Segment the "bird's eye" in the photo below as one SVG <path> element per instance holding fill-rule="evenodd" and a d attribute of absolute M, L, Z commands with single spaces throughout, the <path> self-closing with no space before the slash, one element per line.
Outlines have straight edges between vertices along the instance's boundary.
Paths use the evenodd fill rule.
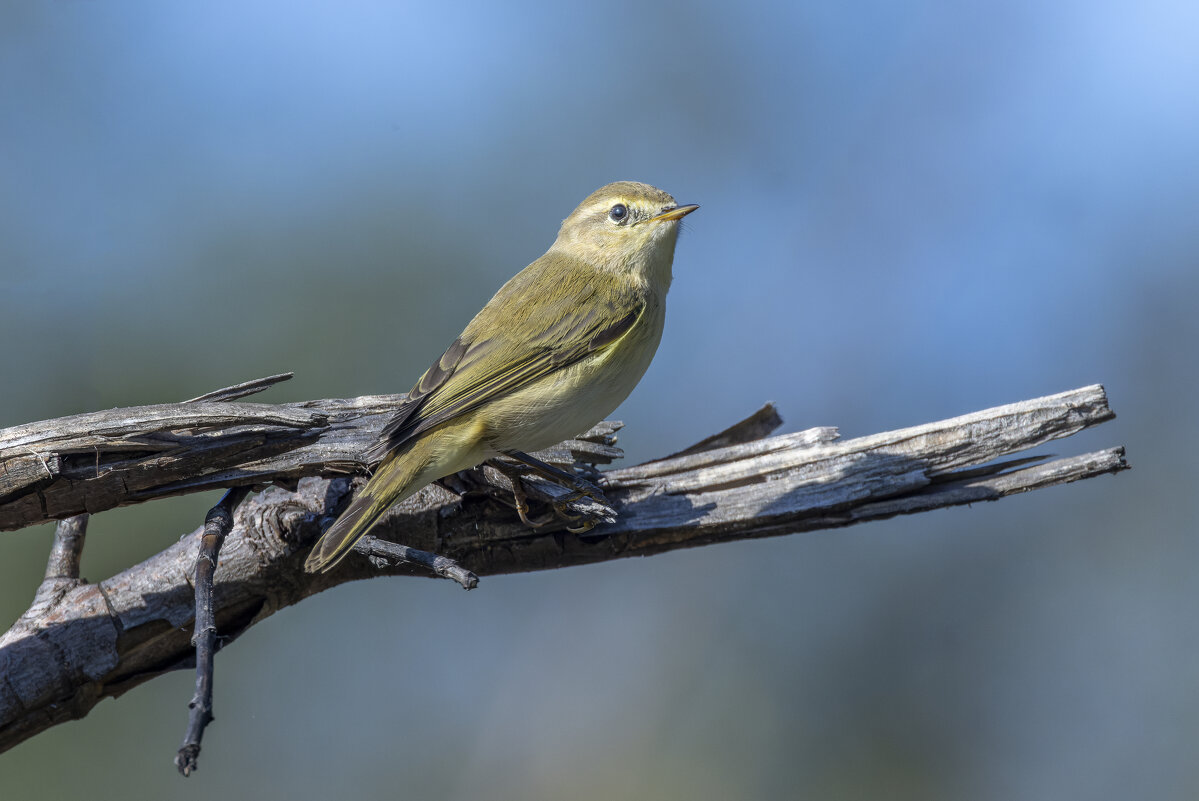
<path fill-rule="evenodd" d="M 614 222 L 621 224 L 628 218 L 628 208 L 623 204 L 618 203 L 611 208 L 609 212 L 609 218 Z"/>

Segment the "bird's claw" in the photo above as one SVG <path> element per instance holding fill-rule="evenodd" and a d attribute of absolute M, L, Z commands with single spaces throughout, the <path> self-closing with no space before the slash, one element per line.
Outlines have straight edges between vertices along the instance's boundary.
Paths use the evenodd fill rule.
<path fill-rule="evenodd" d="M 569 527 L 565 530 L 569 533 L 578 535 L 588 532 L 597 526 L 600 521 L 597 517 L 586 517 L 580 525 L 572 527 Z"/>

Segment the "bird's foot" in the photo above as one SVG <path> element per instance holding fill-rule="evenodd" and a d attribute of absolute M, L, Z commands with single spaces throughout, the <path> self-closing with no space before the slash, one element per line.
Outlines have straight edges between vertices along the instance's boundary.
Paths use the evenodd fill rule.
<path fill-rule="evenodd" d="M 515 452 L 507 454 L 517 460 L 519 465 L 494 460 L 489 463 L 509 479 L 512 486 L 512 503 L 522 522 L 532 528 L 541 528 L 554 523 L 567 523 L 566 531 L 575 534 L 586 533 L 601 522 L 611 522 L 614 513 L 601 489 L 593 483 L 522 453 Z M 542 495 L 551 495 L 544 499 L 549 507 L 548 513 L 536 518 L 530 516 L 528 496 L 521 477 L 533 473 L 548 480 L 549 484 L 538 484 Z M 592 501 L 584 505 L 594 508 L 578 510 L 574 505 L 585 498 Z M 601 508 L 595 509 L 597 503 Z"/>

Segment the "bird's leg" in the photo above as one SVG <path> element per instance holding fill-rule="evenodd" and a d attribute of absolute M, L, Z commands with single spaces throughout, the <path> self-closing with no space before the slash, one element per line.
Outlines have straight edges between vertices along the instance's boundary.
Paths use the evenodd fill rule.
<path fill-rule="evenodd" d="M 572 514 L 567 510 L 570 503 L 585 496 L 605 505 L 609 503 L 599 488 L 571 473 L 537 459 L 522 451 L 506 451 L 505 455 L 527 466 L 533 471 L 554 482 L 571 490 L 571 494 L 554 501 L 552 505 L 556 513 L 567 522 L 580 524 L 566 529 L 569 533 L 578 534 L 587 532 L 596 526 L 599 521 L 593 517 Z"/>
<path fill-rule="evenodd" d="M 528 518 L 529 507 L 526 493 L 521 480 L 521 470 L 515 467 L 496 460 L 491 460 L 490 464 L 507 477 L 511 481 L 514 505 L 519 517 L 523 523 L 531 528 L 540 528 L 553 521 L 553 514 L 538 520 Z"/>
<path fill-rule="evenodd" d="M 572 490 L 573 494 L 560 501 L 565 504 L 586 496 L 600 503 L 608 503 L 602 491 L 595 485 L 569 472 L 537 459 L 522 451 L 505 451 L 505 455 L 527 466 L 535 472 L 556 483 Z"/>

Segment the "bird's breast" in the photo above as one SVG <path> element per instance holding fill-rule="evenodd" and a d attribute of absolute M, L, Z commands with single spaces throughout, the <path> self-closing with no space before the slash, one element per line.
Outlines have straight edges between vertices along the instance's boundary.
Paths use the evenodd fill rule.
<path fill-rule="evenodd" d="M 493 432 L 490 444 L 497 451 L 516 450 L 533 451 L 546 448 L 584 432 L 610 414 L 625 400 L 643 376 L 653 357 L 660 341 L 664 323 L 664 304 L 656 299 L 646 309 L 636 323 L 620 340 L 566 368 L 551 374 L 520 390 L 493 402 L 487 416 Z"/>

